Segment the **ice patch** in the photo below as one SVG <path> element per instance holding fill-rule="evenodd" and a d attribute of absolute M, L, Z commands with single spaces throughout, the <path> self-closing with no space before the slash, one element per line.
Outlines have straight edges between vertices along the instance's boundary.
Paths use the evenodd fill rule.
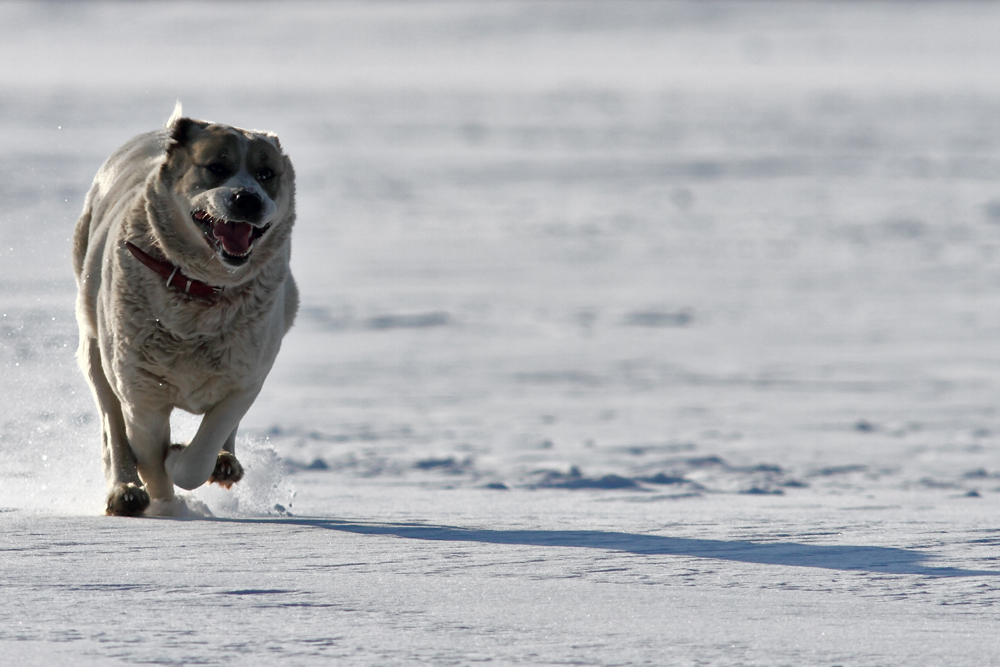
<path fill-rule="evenodd" d="M 556 471 L 546 471 L 539 482 L 533 487 L 538 488 L 573 489 L 602 489 L 606 490 L 621 489 L 633 489 L 639 486 L 634 480 L 613 474 L 608 474 L 598 478 L 584 476 L 578 467 L 574 466 L 567 475 Z"/>
<path fill-rule="evenodd" d="M 426 313 L 398 314 L 384 315 L 373 317 L 366 321 L 366 328 L 376 330 L 383 330 L 403 328 L 425 328 L 445 326 L 451 322 L 449 315 L 443 312 L 430 312 Z"/>
<path fill-rule="evenodd" d="M 683 327 L 689 325 L 692 321 L 694 316 L 692 310 L 684 310 L 676 312 L 669 312 L 653 310 L 631 312 L 625 317 L 624 324 L 630 326 L 652 328 Z"/>

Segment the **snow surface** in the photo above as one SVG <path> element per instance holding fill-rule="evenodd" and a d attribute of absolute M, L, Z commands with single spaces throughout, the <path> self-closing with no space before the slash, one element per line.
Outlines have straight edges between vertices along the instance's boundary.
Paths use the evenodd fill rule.
<path fill-rule="evenodd" d="M 373 664 L 1000 665 L 1000 182 L 1000 5 L 992 3 L 423 3 L 0 3 L 0 365 L 0 664 Z M 245 419 L 237 451 L 249 474 L 231 493 L 213 487 L 193 492 L 218 518 L 186 521 L 103 518 L 96 410 L 77 366 L 69 237 L 91 179 L 104 158 L 129 137 L 163 124 L 178 97 L 191 115 L 276 131 L 297 166 L 299 214 L 292 259 L 304 306 L 258 402 Z M 178 440 L 191 436 L 197 420 L 177 415 Z"/>

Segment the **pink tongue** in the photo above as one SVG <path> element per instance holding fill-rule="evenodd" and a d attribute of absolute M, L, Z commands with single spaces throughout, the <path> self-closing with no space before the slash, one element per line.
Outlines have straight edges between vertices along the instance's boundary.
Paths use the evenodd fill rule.
<path fill-rule="evenodd" d="M 220 240 L 226 252 L 232 255 L 241 256 L 247 253 L 250 246 L 253 229 L 250 224 L 242 222 L 235 222 L 229 223 L 222 221 L 217 221 L 213 227 L 213 235 Z"/>

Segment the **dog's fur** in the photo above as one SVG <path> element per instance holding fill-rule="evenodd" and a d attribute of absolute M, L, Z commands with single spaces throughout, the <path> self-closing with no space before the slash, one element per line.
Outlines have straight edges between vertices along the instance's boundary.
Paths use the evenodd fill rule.
<path fill-rule="evenodd" d="M 210 480 L 228 487 L 242 477 L 242 468 L 234 456 L 237 426 L 257 396 L 298 309 L 298 291 L 289 269 L 291 231 L 294 220 L 294 172 L 275 135 L 184 118 L 179 104 L 164 129 L 137 136 L 114 153 L 98 172 L 75 230 L 73 262 L 78 287 L 79 363 L 93 390 L 101 418 L 103 466 L 109 489 L 106 512 L 113 515 L 176 514 L 184 510 L 172 487 L 193 489 Z M 172 286 L 128 251 L 127 241 L 158 260 L 168 262 L 187 278 L 223 288 L 216 296 L 195 298 Z M 174 408 L 205 416 L 189 445 L 171 445 L 169 416 Z"/>

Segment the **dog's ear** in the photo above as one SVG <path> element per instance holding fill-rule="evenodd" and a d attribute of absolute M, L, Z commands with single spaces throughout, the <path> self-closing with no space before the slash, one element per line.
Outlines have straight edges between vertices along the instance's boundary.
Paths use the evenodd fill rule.
<path fill-rule="evenodd" d="M 278 137 L 275 133 L 271 132 L 263 131 L 256 131 L 263 136 L 282 154 L 282 148 Z"/>
<path fill-rule="evenodd" d="M 171 119 L 167 126 L 169 137 L 168 153 L 177 147 L 183 146 L 190 142 L 200 131 L 210 124 L 205 121 L 200 121 L 185 117 L 179 117 Z"/>
<path fill-rule="evenodd" d="M 167 153 L 172 152 L 176 147 L 186 145 L 199 132 L 210 124 L 209 122 L 194 120 L 190 118 L 184 117 L 181 102 L 178 100 L 172 113 L 165 126 L 168 132 L 168 140 Z"/>
<path fill-rule="evenodd" d="M 180 115 L 180 104 L 166 125 L 166 135 L 165 148 L 166 158 L 161 167 L 162 174 L 167 174 L 187 163 L 187 151 L 183 150 L 204 128 L 210 126 L 209 122 L 191 119 Z"/>

